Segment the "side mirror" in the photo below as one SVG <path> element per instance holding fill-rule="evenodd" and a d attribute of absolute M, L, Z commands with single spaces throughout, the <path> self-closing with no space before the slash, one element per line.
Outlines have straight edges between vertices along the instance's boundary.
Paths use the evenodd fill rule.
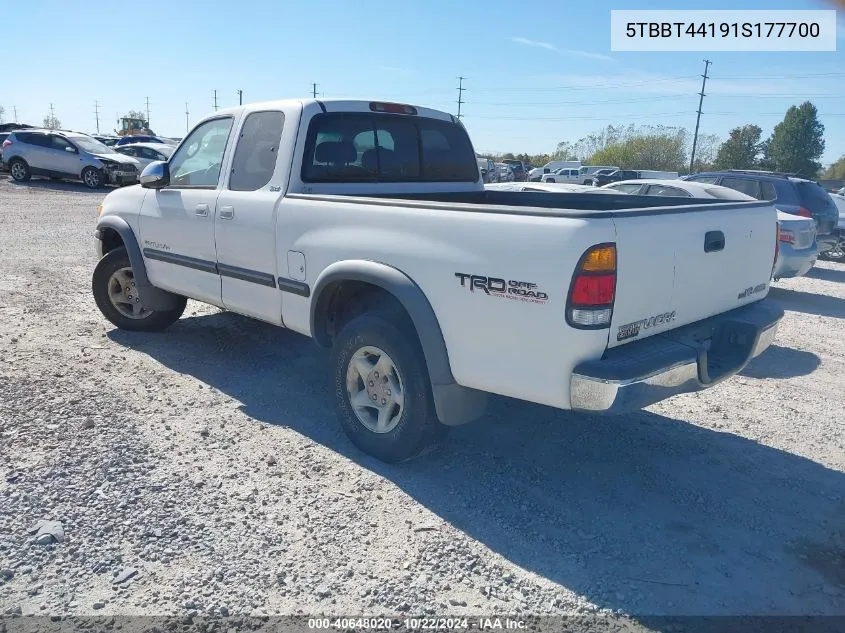
<path fill-rule="evenodd" d="M 65 146 L 65 151 L 69 153 L 76 153 L 76 149 L 70 146 Z"/>
<path fill-rule="evenodd" d="M 170 176 L 168 164 L 162 161 L 156 161 L 147 165 L 143 170 L 140 176 L 140 183 L 143 188 L 160 189 L 167 186 L 170 182 Z"/>

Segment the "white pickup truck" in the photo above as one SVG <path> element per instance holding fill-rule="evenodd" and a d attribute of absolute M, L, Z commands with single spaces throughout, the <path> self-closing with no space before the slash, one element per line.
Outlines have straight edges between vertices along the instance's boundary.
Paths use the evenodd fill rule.
<path fill-rule="evenodd" d="M 361 101 L 284 100 L 220 110 L 199 122 L 167 161 L 147 165 L 138 185 L 113 191 L 103 200 L 95 234 L 99 259 L 91 279 L 94 299 L 105 317 L 121 329 L 160 331 L 178 320 L 190 298 L 293 330 L 332 350 L 333 395 L 342 426 L 356 446 L 386 462 L 397 462 L 418 454 L 452 427 L 482 415 L 487 392 L 590 413 L 623 413 L 675 395 L 704 388 L 736 373 L 771 343 L 783 311 L 766 300 L 777 247 L 776 210 L 770 203 L 661 198 L 610 194 L 485 191 L 471 142 L 461 122 L 450 114 L 409 105 Z"/>

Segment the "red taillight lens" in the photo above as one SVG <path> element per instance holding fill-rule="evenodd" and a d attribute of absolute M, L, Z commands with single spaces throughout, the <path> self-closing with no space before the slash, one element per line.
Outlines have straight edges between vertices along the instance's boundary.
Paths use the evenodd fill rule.
<path fill-rule="evenodd" d="M 605 306 L 613 303 L 615 286 L 615 274 L 608 275 L 583 275 L 576 277 L 571 296 L 571 303 L 578 306 Z"/>
<path fill-rule="evenodd" d="M 774 274 L 776 265 L 779 253 L 779 245 L 781 237 L 781 228 L 779 222 L 776 222 L 776 236 L 774 252 L 774 256 L 772 268 L 772 277 Z"/>
<path fill-rule="evenodd" d="M 566 317 L 568 325 L 581 329 L 600 329 L 609 327 L 611 322 L 615 295 L 617 256 L 615 244 L 607 243 L 593 246 L 584 253 L 579 261 L 571 282 L 566 309 Z"/>
<path fill-rule="evenodd" d="M 12 141 L 8 139 L 3 142 L 2 147 L 7 147 L 11 145 L 12 143 Z"/>
<path fill-rule="evenodd" d="M 783 243 L 794 244 L 795 242 L 795 238 L 794 234 L 790 231 L 781 229 L 779 230 L 778 241 Z"/>
<path fill-rule="evenodd" d="M 798 215 L 802 217 L 811 218 L 813 217 L 811 212 L 807 209 L 803 207 L 799 207 Z"/>

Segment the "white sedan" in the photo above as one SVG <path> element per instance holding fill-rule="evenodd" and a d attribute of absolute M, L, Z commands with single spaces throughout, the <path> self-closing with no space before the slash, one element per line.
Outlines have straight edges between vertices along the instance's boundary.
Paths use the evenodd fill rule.
<path fill-rule="evenodd" d="M 116 146 L 112 149 L 122 154 L 135 158 L 141 165 L 142 169 L 152 162 L 159 161 L 167 161 L 174 151 L 175 146 L 158 143 L 148 143 L 140 142 L 120 146 Z"/>
<path fill-rule="evenodd" d="M 813 219 L 786 213 L 778 210 L 779 235 L 778 256 L 773 272 L 773 277 L 776 281 L 782 278 L 800 277 L 806 274 L 814 265 L 819 256 L 815 223 Z M 727 201 L 734 200 L 748 201 L 756 199 L 731 188 L 700 182 L 673 180 L 644 179 L 623 181 L 606 185 L 597 189 L 635 195 L 645 195 L 718 199 Z"/>

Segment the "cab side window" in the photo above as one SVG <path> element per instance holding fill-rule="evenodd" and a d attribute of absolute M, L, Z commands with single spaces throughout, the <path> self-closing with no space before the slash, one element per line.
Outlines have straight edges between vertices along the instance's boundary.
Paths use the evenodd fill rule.
<path fill-rule="evenodd" d="M 52 150 L 53 149 L 70 153 L 77 153 L 76 148 L 68 141 L 64 138 L 56 135 L 51 135 L 50 140 Z"/>
<path fill-rule="evenodd" d="M 276 111 L 249 113 L 242 126 L 235 149 L 228 189 L 235 191 L 255 191 L 268 184 L 275 170 L 284 122 L 284 113 Z"/>
<path fill-rule="evenodd" d="M 218 184 L 223 158 L 233 121 L 230 116 L 206 121 L 194 129 L 173 155 L 170 162 L 171 187 L 192 187 L 215 188 Z"/>

